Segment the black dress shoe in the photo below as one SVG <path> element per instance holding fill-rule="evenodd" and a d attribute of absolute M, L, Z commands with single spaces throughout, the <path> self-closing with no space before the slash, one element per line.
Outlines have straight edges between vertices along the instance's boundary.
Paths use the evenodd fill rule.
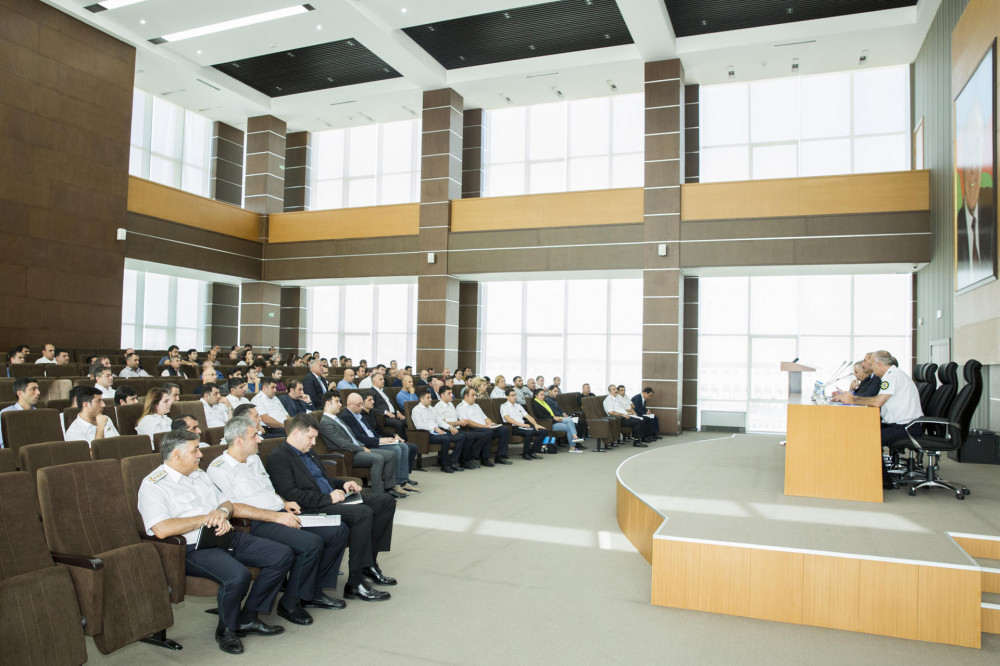
<path fill-rule="evenodd" d="M 252 634 L 264 636 L 271 636 L 283 633 L 284 627 L 277 625 L 269 625 L 258 619 L 253 620 L 255 621 L 241 624 L 236 634 L 240 636 L 248 634 Z"/>
<path fill-rule="evenodd" d="M 401 499 L 407 497 L 408 495 L 401 493 L 400 493 L 393 489 L 391 489 L 386 493 L 393 497 L 397 499 Z"/>
<path fill-rule="evenodd" d="M 444 465 L 441 467 L 441 471 L 445 473 L 452 473 L 454 472 L 454 468 L 449 465 Z"/>
<path fill-rule="evenodd" d="M 277 614 L 284 619 L 294 624 L 301 625 L 310 625 L 314 622 L 312 616 L 298 603 L 294 609 L 286 609 L 283 605 L 279 604 L 277 608 Z"/>
<path fill-rule="evenodd" d="M 324 609 L 337 610 L 346 608 L 346 604 L 345 600 L 332 598 L 325 594 L 323 594 L 319 597 L 308 601 L 302 601 L 302 606 L 309 608 L 319 608 Z"/>
<path fill-rule="evenodd" d="M 452 466 L 453 471 L 458 472 L 464 472 L 465 468 L 460 464 L 456 464 Z"/>
<path fill-rule="evenodd" d="M 466 462 L 462 464 L 462 468 L 465 469 L 471 469 L 469 470 L 476 469 L 477 465 L 471 461 L 466 461 Z"/>
<path fill-rule="evenodd" d="M 411 479 L 406 479 L 406 484 L 410 485 L 415 487 L 419 485 L 418 482 L 415 481 Z"/>
<path fill-rule="evenodd" d="M 365 601 L 381 601 L 390 599 L 391 595 L 384 591 L 373 588 L 364 582 L 356 586 L 345 585 L 344 595 L 346 598 L 357 599 Z"/>
<path fill-rule="evenodd" d="M 481 461 L 481 465 L 485 467 L 493 467 L 496 465 L 487 459 L 485 459 Z"/>
<path fill-rule="evenodd" d="M 373 582 L 378 584 L 387 586 L 396 585 L 397 583 L 396 579 L 384 575 L 383 573 L 377 565 L 363 569 L 362 574 Z"/>
<path fill-rule="evenodd" d="M 508 458 L 504 457 L 502 458 L 496 458 L 495 461 L 496 464 L 507 465 L 511 465 L 513 464 Z"/>
<path fill-rule="evenodd" d="M 522 459 L 527 460 L 531 460 L 533 459 L 530 453 L 525 453 L 523 454 L 522 455 Z"/>
<path fill-rule="evenodd" d="M 220 649 L 229 654 L 241 654 L 245 651 L 242 642 L 234 632 L 228 628 L 220 631 L 216 631 L 215 637 Z"/>
<path fill-rule="evenodd" d="M 534 452 L 533 452 L 529 454 L 533 460 L 539 460 L 543 457 L 539 455 Z"/>
<path fill-rule="evenodd" d="M 633 443 L 633 447 L 649 448 L 647 447 L 649 446 L 640 440 L 635 440 Z"/>

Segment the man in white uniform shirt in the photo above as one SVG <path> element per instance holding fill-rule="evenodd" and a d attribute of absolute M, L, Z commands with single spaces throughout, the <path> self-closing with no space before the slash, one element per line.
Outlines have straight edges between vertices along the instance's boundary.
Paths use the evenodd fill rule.
<path fill-rule="evenodd" d="M 510 429 L 501 425 L 497 425 L 486 415 L 478 404 L 475 392 L 467 392 L 462 401 L 456 409 L 458 417 L 462 420 L 463 425 L 470 429 L 466 433 L 467 438 L 474 433 L 486 433 L 488 437 L 485 444 L 483 464 L 485 465 L 489 455 L 492 439 L 497 439 L 497 450 L 494 460 L 496 464 L 510 465 L 513 463 L 507 458 Z M 450 396 L 451 388 L 442 388 L 442 394 L 447 391 Z"/>
<path fill-rule="evenodd" d="M 14 380 L 12 387 L 16 397 L 17 401 L 12 405 L 0 410 L 0 414 L 11 411 L 16 411 L 36 409 L 36 405 L 40 398 L 40 389 L 37 382 L 34 378 L 26 377 L 21 377 Z M 0 448 L 4 448 L 2 433 L 0 431 Z"/>
<path fill-rule="evenodd" d="M 34 362 L 37 364 L 56 364 L 57 362 L 55 358 L 55 349 L 54 345 L 50 343 L 46 343 L 41 350 L 42 356 Z"/>
<path fill-rule="evenodd" d="M 215 636 L 221 650 L 231 654 L 241 654 L 245 650 L 239 636 L 246 634 L 269 636 L 283 633 L 283 627 L 265 624 L 258 617 L 259 612 L 269 612 L 293 562 L 294 554 L 289 546 L 234 530 L 228 520 L 236 513 L 235 506 L 222 495 L 198 465 L 202 456 L 196 435 L 185 430 L 171 430 L 163 439 L 160 452 L 164 463 L 143 480 L 138 493 L 138 507 L 148 534 L 162 539 L 171 536 L 183 536 L 187 542 L 186 574 L 209 578 L 219 584 L 217 598 L 219 617 Z M 198 547 L 203 528 L 214 529 L 215 537 L 232 539 L 226 547 Z M 251 576 L 246 566 L 260 567 L 260 571 L 251 589 Z"/>
<path fill-rule="evenodd" d="M 375 374 L 384 373 L 384 365 L 380 364 L 373 369 L 371 373 L 365 376 L 358 381 L 358 389 L 369 389 L 373 387 L 372 379 Z"/>
<path fill-rule="evenodd" d="M 420 396 L 418 404 L 411 410 L 411 417 L 416 428 L 430 433 L 429 440 L 431 444 L 439 444 L 441 448 L 438 455 L 439 464 L 443 472 L 450 473 L 464 470 L 460 463 L 462 452 L 465 442 L 465 436 L 442 419 L 438 413 L 431 406 L 431 396 L 425 392 Z M 453 443 L 454 449 L 449 454 L 449 448 Z"/>
<path fill-rule="evenodd" d="M 261 389 L 250 402 L 256 407 L 262 423 L 267 426 L 267 438 L 285 437 L 284 422 L 290 417 L 284 407 L 276 396 L 276 381 L 271 377 L 262 377 L 261 382 Z"/>
<path fill-rule="evenodd" d="M 612 384 L 608 388 L 608 393 L 603 402 L 603 406 L 606 413 L 610 416 L 619 418 L 622 426 L 630 427 L 632 431 L 633 443 L 633 447 L 648 447 L 642 440 L 643 425 L 641 419 L 631 416 L 628 412 L 633 409 L 630 401 L 626 407 L 619 399 L 617 386 Z"/>
<path fill-rule="evenodd" d="M 489 457 L 490 450 L 489 445 L 491 440 L 484 431 L 472 431 L 463 433 L 466 440 L 462 455 L 458 461 L 464 469 L 474 469 L 483 466 L 490 467 L 494 466 Z M 452 403 L 453 395 L 452 389 L 443 387 L 440 399 L 433 408 L 440 418 L 449 426 L 456 429 L 460 428 L 466 424 L 459 416 L 455 407 Z M 476 392 L 467 392 L 466 396 Z"/>
<path fill-rule="evenodd" d="M 277 613 L 285 619 L 300 626 L 314 622 L 306 607 L 337 609 L 346 607 L 344 600 L 331 598 L 324 593 L 324 588 L 336 588 L 337 572 L 348 542 L 349 531 L 346 525 L 322 526 L 302 529 L 297 515 L 302 511 L 297 502 L 286 502 L 275 493 L 272 483 L 257 453 L 260 440 L 253 423 L 244 416 L 231 420 L 226 431 L 227 451 L 210 464 L 206 473 L 223 495 L 233 503 L 239 516 L 250 519 L 250 534 L 291 546 L 295 557 Z"/>
<path fill-rule="evenodd" d="M 75 399 L 76 405 L 80 410 L 78 416 L 65 432 L 65 441 L 75 441 L 84 440 L 91 444 L 93 440 L 119 436 L 118 432 L 107 415 L 103 414 L 104 403 L 99 392 L 96 388 L 80 387 L 77 391 Z"/>
<path fill-rule="evenodd" d="M 125 378 L 148 377 L 150 376 L 145 370 L 140 367 L 140 360 L 138 354 L 132 353 L 125 356 L 125 361 L 126 367 L 119 373 L 119 377 Z"/>
<path fill-rule="evenodd" d="M 536 422 L 516 400 L 518 392 L 516 388 L 507 388 L 507 401 L 500 405 L 500 414 L 504 421 L 512 426 L 514 435 L 520 435 L 524 441 L 522 458 L 526 460 L 542 459 L 538 454 L 541 450 L 542 441 L 550 434 Z"/>
<path fill-rule="evenodd" d="M 100 391 L 102 398 L 114 398 L 115 392 L 112 386 L 114 377 L 111 369 L 98 365 L 91 368 L 91 376 L 95 379 L 95 384 L 94 388 Z"/>
<path fill-rule="evenodd" d="M 231 377 L 228 382 L 228 394 L 225 398 L 233 410 L 241 404 L 247 404 L 250 402 L 245 396 L 247 385 L 246 379 L 239 377 Z"/>
<path fill-rule="evenodd" d="M 231 416 L 231 411 L 228 401 L 223 401 L 218 385 L 214 383 L 204 384 L 202 396 L 200 400 L 203 406 L 205 413 L 207 427 L 212 428 L 225 426 Z"/>

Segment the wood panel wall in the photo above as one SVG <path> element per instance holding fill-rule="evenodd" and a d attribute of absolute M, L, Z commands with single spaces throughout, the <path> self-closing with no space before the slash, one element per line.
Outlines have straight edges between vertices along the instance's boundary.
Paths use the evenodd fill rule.
<path fill-rule="evenodd" d="M 541 229 L 559 227 L 638 223 L 643 221 L 643 190 L 639 188 L 618 189 L 456 200 L 452 202 L 451 232 L 462 232 L 519 229 Z"/>
<path fill-rule="evenodd" d="M 157 183 L 129 175 L 128 194 L 128 210 L 132 212 L 250 241 L 258 241 L 260 233 L 260 214 L 223 202 L 210 199 Z"/>
<path fill-rule="evenodd" d="M 419 231 L 419 203 L 405 204 L 273 214 L 269 216 L 269 243 L 281 243 L 341 239 L 352 239 L 397 236 L 417 235 Z"/>

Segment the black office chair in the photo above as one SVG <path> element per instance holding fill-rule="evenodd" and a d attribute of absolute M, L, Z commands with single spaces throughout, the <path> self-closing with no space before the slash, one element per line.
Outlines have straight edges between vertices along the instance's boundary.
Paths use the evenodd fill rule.
<path fill-rule="evenodd" d="M 958 451 L 967 439 L 971 420 L 982 395 L 982 386 L 981 363 L 975 360 L 969 360 L 965 365 L 963 373 L 966 383 L 951 403 L 948 418 L 927 416 L 916 419 L 905 427 L 908 439 L 891 443 L 891 449 L 901 445 L 917 454 L 927 454 L 923 480 L 910 488 L 910 495 L 916 495 L 916 491 L 922 488 L 940 487 L 948 489 L 955 493 L 957 499 L 962 499 L 972 491 L 960 484 L 954 485 L 938 477 L 940 458 L 942 454 L 952 451 Z M 928 425 L 933 425 L 940 434 L 924 434 Z M 912 468 L 908 480 L 917 480 L 912 475 Z"/>
<path fill-rule="evenodd" d="M 914 378 L 919 392 L 922 411 L 926 414 L 928 414 L 929 404 L 937 388 L 937 379 L 936 377 L 938 368 L 937 364 L 931 363 L 919 364 L 914 370 Z"/>

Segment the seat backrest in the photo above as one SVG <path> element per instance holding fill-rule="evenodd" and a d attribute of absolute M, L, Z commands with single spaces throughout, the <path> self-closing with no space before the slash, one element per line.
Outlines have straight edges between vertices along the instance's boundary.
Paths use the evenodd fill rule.
<path fill-rule="evenodd" d="M 216 426 L 218 427 L 202 429 L 202 441 L 210 446 L 214 445 L 218 445 L 222 443 L 224 439 L 224 434 L 225 426 Z"/>
<path fill-rule="evenodd" d="M 417 401 L 410 401 L 405 403 L 404 402 L 405 408 L 406 427 L 410 429 L 417 429 L 412 419 L 412 410 L 420 403 Z"/>
<path fill-rule="evenodd" d="M 157 453 L 144 455 L 126 457 L 121 460 L 121 475 L 133 524 L 138 532 L 145 533 L 145 528 L 141 516 L 138 511 L 137 502 L 138 492 L 144 478 L 149 475 L 162 464 L 162 457 Z"/>
<path fill-rule="evenodd" d="M 120 405 L 115 408 L 118 424 L 117 429 L 120 435 L 127 436 L 137 434 L 136 428 L 143 406 L 142 404 L 132 404 L 130 405 Z"/>
<path fill-rule="evenodd" d="M 8 449 L 0 449 L 0 474 L 5 473 L 17 471 L 18 461 L 16 452 L 12 449 Z"/>
<path fill-rule="evenodd" d="M 558 396 L 557 401 L 561 409 L 568 414 L 574 413 L 580 411 L 579 400 L 580 392 L 571 392 L 563 393 L 561 392 Z"/>
<path fill-rule="evenodd" d="M 267 458 L 273 450 L 274 450 L 287 440 L 284 438 L 272 438 L 261 441 L 258 447 L 258 454 L 262 462 L 266 462 Z M 321 438 L 317 438 L 317 442 L 319 442 Z"/>
<path fill-rule="evenodd" d="M 169 415 L 171 419 L 176 419 L 188 414 L 196 419 L 203 433 L 208 429 L 204 406 L 200 399 L 192 401 L 179 401 L 172 403 Z"/>
<path fill-rule="evenodd" d="M 5 527 L 0 532 L 0 580 L 7 579 L 54 565 L 42 528 L 38 521 L 37 498 L 33 476 L 27 472 L 10 472 L 0 474 L 0 523 Z"/>
<path fill-rule="evenodd" d="M 145 435 L 131 435 L 99 439 L 95 439 L 92 444 L 92 455 L 95 460 L 115 459 L 119 460 L 132 456 L 150 454 L 152 450 L 149 437 Z"/>
<path fill-rule="evenodd" d="M 589 419 L 600 418 L 605 418 L 608 416 L 603 407 L 603 397 L 599 396 L 591 396 L 583 398 L 583 408 L 585 416 Z"/>
<path fill-rule="evenodd" d="M 74 383 L 70 379 L 60 378 L 38 378 L 40 393 L 39 404 L 46 404 L 52 400 L 64 400 L 69 398 L 69 393 Z"/>
<path fill-rule="evenodd" d="M 970 359 L 964 366 L 963 375 L 966 383 L 958 393 L 952 403 L 947 420 L 960 426 L 962 443 L 968 438 L 971 420 L 979 404 L 983 388 L 981 369 L 982 365 L 979 361 Z"/>
<path fill-rule="evenodd" d="M 202 459 L 200 460 L 199 465 L 202 470 L 207 470 L 208 467 L 213 461 L 224 453 L 228 447 L 225 445 L 211 445 L 213 446 L 203 447 L 200 449 L 203 455 Z"/>
<path fill-rule="evenodd" d="M 55 552 L 95 555 L 139 542 L 129 511 L 129 505 L 135 503 L 135 499 L 129 501 L 123 485 L 120 462 L 116 460 L 100 460 L 59 465 L 40 469 L 37 475 L 38 492 L 46 538 L 50 549 Z"/>
<path fill-rule="evenodd" d="M 504 423 L 504 422 L 500 414 L 500 405 L 507 400 L 504 399 L 496 398 L 477 399 L 477 404 L 479 404 L 484 413 L 495 423 Z"/>
<path fill-rule="evenodd" d="M 87 441 L 60 441 L 30 444 L 22 447 L 18 450 L 20 469 L 30 473 L 32 478 L 35 478 L 38 470 L 47 467 L 63 464 L 92 461 L 91 452 Z"/>
<path fill-rule="evenodd" d="M 64 436 L 58 411 L 53 409 L 26 410 L 8 411 L 0 415 L 0 428 L 2 428 L 4 445 L 15 450 L 22 446 L 29 444 L 62 440 Z"/>
<path fill-rule="evenodd" d="M 949 362 L 938 369 L 937 375 L 941 384 L 935 391 L 929 403 L 926 416 L 947 417 L 952 402 L 957 392 L 957 363 Z"/>

